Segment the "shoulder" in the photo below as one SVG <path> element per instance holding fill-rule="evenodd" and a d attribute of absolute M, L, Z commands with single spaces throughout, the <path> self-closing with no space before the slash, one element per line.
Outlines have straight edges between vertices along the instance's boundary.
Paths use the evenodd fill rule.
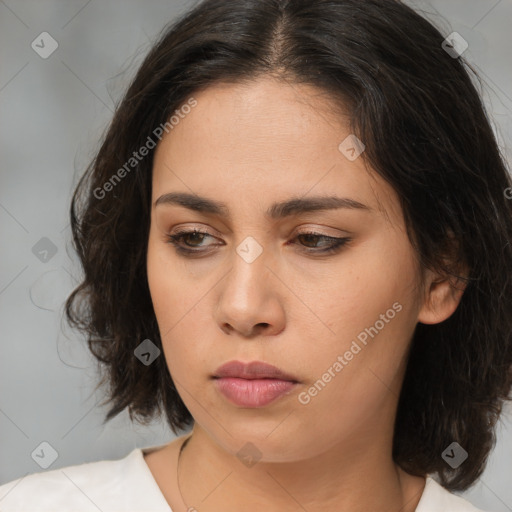
<path fill-rule="evenodd" d="M 159 512 L 172 512 L 160 491 L 145 462 L 140 448 L 136 448 L 125 457 L 118 460 L 106 460 L 69 466 L 49 471 L 29 474 L 0 486 L 0 511 L 7 512 L 27 511 L 34 512 L 60 512 L 72 510 L 78 512 L 102 510 L 104 512 L 114 511 L 121 512 L 132 510 L 143 510 Z"/>
<path fill-rule="evenodd" d="M 486 512 L 473 506 L 470 502 L 458 495 L 452 493 L 443 487 L 430 476 L 426 477 L 426 484 L 421 498 L 415 512 Z"/>

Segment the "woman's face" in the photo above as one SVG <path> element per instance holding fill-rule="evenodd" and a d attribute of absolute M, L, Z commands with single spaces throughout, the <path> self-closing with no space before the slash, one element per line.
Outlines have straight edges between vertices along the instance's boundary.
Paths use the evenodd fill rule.
<path fill-rule="evenodd" d="M 313 88 L 262 79 L 249 85 L 216 85 L 193 95 L 198 104 L 182 112 L 156 149 L 153 171 L 152 212 L 147 259 L 148 281 L 168 367 L 181 397 L 200 428 L 232 454 L 251 441 L 268 461 L 292 461 L 314 456 L 343 443 L 355 451 L 391 440 L 396 405 L 405 366 L 404 359 L 417 322 L 434 323 L 450 315 L 456 306 L 436 309 L 436 318 L 425 306 L 419 288 L 420 268 L 406 234 L 398 199 L 392 188 L 375 173 L 366 171 L 363 159 L 349 139 L 339 147 L 350 134 L 343 118 L 334 115 L 330 101 Z M 234 403 L 221 392 L 218 379 L 212 378 L 219 366 L 232 360 L 266 362 L 295 377 L 296 383 L 269 403 Z M 189 194 L 204 209 L 198 209 L 159 199 L 169 193 Z M 179 253 L 167 238 L 184 229 L 208 234 L 184 236 L 176 242 L 194 253 Z M 358 208 L 330 203 L 323 209 L 310 208 L 327 197 L 362 203 Z M 324 249 L 335 246 L 336 239 L 349 239 L 331 254 Z M 219 213 L 205 207 L 207 201 L 222 205 Z M 248 400 L 264 399 L 264 393 L 249 396 Z M 289 208 L 278 206 L 294 199 Z"/>

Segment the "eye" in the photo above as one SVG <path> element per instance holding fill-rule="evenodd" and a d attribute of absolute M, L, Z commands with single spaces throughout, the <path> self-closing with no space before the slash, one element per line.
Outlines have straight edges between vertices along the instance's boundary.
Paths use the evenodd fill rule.
<path fill-rule="evenodd" d="M 302 240 L 306 242 L 306 247 L 302 244 L 304 252 L 320 254 L 333 254 L 339 252 L 343 246 L 350 242 L 351 238 L 347 237 L 341 238 L 333 237 L 310 231 L 297 234 L 294 240 Z M 174 245 L 177 252 L 184 255 L 195 255 L 207 252 L 207 250 L 197 249 L 201 247 L 209 247 L 200 244 L 208 237 L 215 238 L 207 232 L 196 229 L 191 230 L 181 230 L 172 235 L 167 235 L 168 243 Z M 327 246 L 322 249 L 308 247 L 307 244 L 312 243 L 314 246 L 318 240 L 322 240 L 328 242 Z M 191 244 L 186 242 L 183 246 L 184 241 L 192 242 Z"/>
<path fill-rule="evenodd" d="M 201 247 L 200 243 L 207 237 L 214 238 L 206 232 L 195 229 L 193 230 L 179 230 L 176 234 L 172 235 L 167 235 L 168 243 L 173 244 L 178 252 L 185 253 L 190 253 L 205 252 L 196 250 L 198 249 L 193 249 L 195 247 Z M 184 248 L 181 244 L 184 239 L 192 240 L 192 245 L 188 244 Z"/>
<path fill-rule="evenodd" d="M 333 237 L 310 231 L 299 233 L 296 237 L 296 239 L 302 239 L 310 242 L 314 242 L 316 238 L 322 240 L 329 242 L 326 248 L 321 249 L 317 249 L 305 248 L 306 252 L 318 253 L 325 254 L 331 254 L 339 252 L 344 245 L 351 241 L 351 238 L 347 237 Z"/>

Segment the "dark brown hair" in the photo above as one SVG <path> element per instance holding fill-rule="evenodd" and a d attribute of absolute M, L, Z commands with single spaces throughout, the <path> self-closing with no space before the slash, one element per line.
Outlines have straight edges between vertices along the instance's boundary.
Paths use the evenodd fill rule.
<path fill-rule="evenodd" d="M 107 193 L 96 192 L 131 158 L 158 126 L 166 122 L 175 110 L 198 91 L 218 82 L 236 83 L 270 75 L 292 83 L 313 85 L 350 113 L 352 132 L 367 145 L 363 157 L 398 193 L 410 239 L 422 265 L 457 277 L 462 263 L 468 268 L 467 286 L 456 312 L 438 325 L 417 324 L 397 411 L 393 449 L 394 461 L 413 475 L 436 474 L 448 490 L 466 490 L 481 474 L 495 441 L 495 425 L 512 386 L 512 207 L 504 192 L 512 185 L 483 104 L 468 70 L 482 82 L 463 57 L 453 57 L 441 46 L 444 38 L 436 27 L 412 9 L 396 0 L 205 0 L 167 27 L 143 62 L 118 107 L 97 154 L 76 188 L 70 209 L 74 244 L 84 270 L 84 278 L 65 303 L 69 323 L 87 333 L 89 347 L 104 372 L 100 385 L 109 382 L 109 410 L 105 422 L 127 408 L 131 418 L 146 423 L 163 410 L 174 433 L 191 425 L 193 420 L 175 388 L 163 356 L 146 367 L 134 355 L 134 350 L 145 338 L 162 348 L 146 276 L 146 255 L 149 230 L 153 152 L 139 162 Z M 453 470 L 440 455 L 455 440 L 470 454 L 459 468 Z M 452 267 L 441 256 L 452 253 Z"/>

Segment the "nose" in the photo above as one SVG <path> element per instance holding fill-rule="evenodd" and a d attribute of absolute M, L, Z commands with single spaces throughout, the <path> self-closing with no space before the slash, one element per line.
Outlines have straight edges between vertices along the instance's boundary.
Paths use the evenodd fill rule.
<path fill-rule="evenodd" d="M 233 264 L 231 269 L 219 285 L 217 305 L 215 311 L 215 317 L 220 329 L 227 334 L 232 335 L 237 334 L 246 338 L 251 338 L 261 335 L 277 335 L 285 329 L 285 313 L 283 291 L 287 289 L 268 265 L 272 263 L 264 250 L 254 261 L 248 262 L 235 252 L 232 259 Z"/>

